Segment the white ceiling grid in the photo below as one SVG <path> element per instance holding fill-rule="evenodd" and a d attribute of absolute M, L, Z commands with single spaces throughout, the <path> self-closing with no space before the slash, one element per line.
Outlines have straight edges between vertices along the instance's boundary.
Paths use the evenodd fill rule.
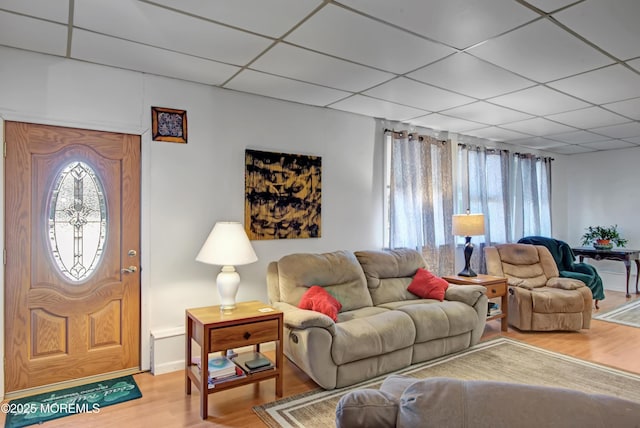
<path fill-rule="evenodd" d="M 572 154 L 640 146 L 640 0 L 211 0 L 0 0 L 0 45 L 186 80 L 295 102 L 403 122 L 561 154 Z"/>

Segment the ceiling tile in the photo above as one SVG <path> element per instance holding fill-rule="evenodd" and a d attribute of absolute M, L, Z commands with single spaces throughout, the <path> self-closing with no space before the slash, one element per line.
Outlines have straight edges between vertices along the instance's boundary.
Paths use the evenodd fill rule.
<path fill-rule="evenodd" d="M 640 98 L 636 98 L 627 100 L 609 104 L 602 105 L 605 109 L 611 110 L 632 119 L 640 120 Z"/>
<path fill-rule="evenodd" d="M 553 15 L 556 19 L 581 35 L 591 42 L 622 60 L 640 56 L 640 26 L 637 19 L 640 15 L 640 3 L 636 0 L 603 0 L 601 1 L 586 1 Z"/>
<path fill-rule="evenodd" d="M 349 93 L 280 77 L 250 70 L 244 70 L 225 85 L 225 88 L 262 95 L 275 98 L 318 106 L 325 106 L 345 97 L 349 95 Z"/>
<path fill-rule="evenodd" d="M 634 143 L 635 144 L 640 145 L 640 136 L 636 137 L 628 138 L 623 139 L 628 142 Z"/>
<path fill-rule="evenodd" d="M 619 140 L 609 140 L 607 141 L 591 143 L 586 143 L 582 145 L 589 148 L 601 150 L 608 150 L 635 147 L 634 144 Z"/>
<path fill-rule="evenodd" d="M 467 131 L 467 134 L 478 137 L 496 141 L 505 141 L 516 140 L 530 137 L 529 135 L 497 127 L 489 127 L 485 128 L 469 131 Z"/>
<path fill-rule="evenodd" d="M 296 47 L 287 44 L 279 43 L 251 64 L 251 68 L 295 79 L 349 91 L 359 92 L 393 78 L 393 74 L 387 73 Z"/>
<path fill-rule="evenodd" d="M 319 0 L 219 0 L 213 1 L 191 0 L 154 0 L 154 3 L 165 5 L 174 9 L 179 10 L 261 34 L 276 38 L 281 37 L 295 25 L 323 2 Z"/>
<path fill-rule="evenodd" d="M 344 0 L 340 2 L 363 12 L 430 38 L 447 44 L 456 48 L 462 49 L 490 38 L 523 24 L 538 17 L 534 12 L 510 0 L 434 0 L 426 1 L 406 0 L 382 1 L 360 0 Z"/>
<path fill-rule="evenodd" d="M 640 136 L 640 123 L 636 122 L 631 122 L 629 123 L 604 127 L 595 128 L 591 129 L 592 132 L 613 138 L 618 138 L 623 139 Z"/>
<path fill-rule="evenodd" d="M 360 95 L 356 95 L 333 104 L 329 107 L 336 109 L 373 117 L 384 118 L 391 120 L 396 120 L 405 121 L 425 114 L 425 111 L 405 106 Z"/>
<path fill-rule="evenodd" d="M 590 107 L 584 109 L 576 110 L 548 116 L 549 119 L 571 126 L 584 129 L 617 124 L 628 122 L 629 120 L 621 116 L 598 107 Z"/>
<path fill-rule="evenodd" d="M 171 77 L 211 85 L 221 85 L 241 68 L 233 66 L 140 44 L 77 29 L 74 32 L 71 56 L 74 58 L 96 63 Z"/>
<path fill-rule="evenodd" d="M 59 55 L 66 55 L 68 26 L 0 11 L 0 45 L 8 46 L 50 54 Z"/>
<path fill-rule="evenodd" d="M 532 135 L 542 136 L 564 132 L 568 132 L 574 130 L 573 128 L 547 120 L 543 118 L 535 118 L 526 120 L 502 125 L 502 127 L 512 130 Z"/>
<path fill-rule="evenodd" d="M 597 151 L 593 148 L 590 148 L 578 145 L 566 145 L 564 146 L 554 147 L 553 149 L 547 149 L 553 153 L 562 154 L 568 155 L 575 154 L 587 153 Z"/>
<path fill-rule="evenodd" d="M 453 49 L 429 41 L 333 5 L 327 5 L 286 38 L 285 40 L 298 45 L 388 71 L 399 73 L 409 72 L 452 53 Z"/>
<path fill-rule="evenodd" d="M 516 31 L 508 33 L 468 50 L 469 53 L 539 82 L 546 82 L 589 70 L 612 63 L 612 60 L 547 20 L 539 20 Z"/>
<path fill-rule="evenodd" d="M 564 92 L 578 97 L 585 100 L 598 104 L 608 103 L 640 96 L 640 75 L 635 73 L 620 65 L 614 65 L 572 77 L 549 83 L 550 86 Z"/>
<path fill-rule="evenodd" d="M 484 126 L 475 122 L 465 120 L 436 113 L 431 114 L 416 118 L 411 120 L 411 123 L 416 125 L 439 130 L 444 130 L 454 132 L 462 132 Z"/>
<path fill-rule="evenodd" d="M 492 98 L 489 101 L 493 103 L 535 115 L 546 115 L 586 107 L 590 105 L 586 103 L 543 86 L 537 86 L 535 87 L 526 89 L 498 97 Z"/>
<path fill-rule="evenodd" d="M 67 24 L 69 15 L 69 0 L 49 0 L 45 1 L 39 0 L 2 0 L 0 8 L 5 10 L 18 12 L 19 13 L 39 18 L 55 21 L 55 22 Z"/>
<path fill-rule="evenodd" d="M 434 112 L 469 103 L 474 101 L 474 99 L 440 89 L 405 78 L 397 78 L 365 92 L 364 94 L 374 97 Z"/>
<path fill-rule="evenodd" d="M 548 149 L 556 147 L 562 147 L 566 146 L 565 144 L 557 141 L 541 137 L 531 137 L 524 139 L 511 141 L 510 144 L 515 144 L 517 145 L 535 149 Z"/>
<path fill-rule="evenodd" d="M 545 12 L 552 12 L 568 5 L 577 1 L 575 0 L 528 0 L 528 3 L 540 9 Z"/>
<path fill-rule="evenodd" d="M 523 78 L 465 53 L 458 53 L 409 74 L 409 77 L 466 95 L 483 99 L 499 95 L 534 85 L 532 81 Z"/>
<path fill-rule="evenodd" d="M 236 65 L 244 65 L 256 56 L 272 43 L 270 39 L 253 35 L 189 16 L 169 11 L 164 8 L 137 1 L 106 2 L 99 0 L 75 0 L 75 10 L 74 25 L 80 28 L 155 46 Z"/>
<path fill-rule="evenodd" d="M 449 116 L 458 117 L 463 119 L 490 125 L 497 125 L 531 118 L 530 115 L 519 112 L 485 102 L 481 101 L 448 110 L 444 113 Z"/>
<path fill-rule="evenodd" d="M 577 131 L 568 132 L 557 134 L 552 134 L 548 135 L 549 138 L 566 143 L 570 144 L 574 144 L 587 143 L 601 141 L 608 139 L 609 138 L 590 132 L 581 130 Z"/>

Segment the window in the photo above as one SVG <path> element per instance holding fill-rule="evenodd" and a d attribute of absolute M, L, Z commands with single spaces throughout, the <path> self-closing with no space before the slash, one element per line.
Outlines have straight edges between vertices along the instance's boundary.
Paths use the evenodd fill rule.
<path fill-rule="evenodd" d="M 83 162 L 74 161 L 68 164 L 58 175 L 55 179 L 48 206 L 49 215 L 48 219 L 49 241 L 51 253 L 61 273 L 71 281 L 78 282 L 85 280 L 91 275 L 99 263 L 104 249 L 106 233 L 107 215 L 106 204 L 102 185 L 97 175 L 91 166 Z"/>

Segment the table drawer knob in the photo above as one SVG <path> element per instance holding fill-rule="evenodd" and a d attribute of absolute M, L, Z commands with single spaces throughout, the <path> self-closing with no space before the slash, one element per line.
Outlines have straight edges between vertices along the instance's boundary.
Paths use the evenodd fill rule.
<path fill-rule="evenodd" d="M 247 340 L 251 337 L 251 333 L 247 332 L 245 332 L 243 336 L 245 340 Z"/>
<path fill-rule="evenodd" d="M 497 294 L 497 290 L 494 288 L 492 288 L 491 291 L 491 293 L 495 294 L 496 292 Z"/>

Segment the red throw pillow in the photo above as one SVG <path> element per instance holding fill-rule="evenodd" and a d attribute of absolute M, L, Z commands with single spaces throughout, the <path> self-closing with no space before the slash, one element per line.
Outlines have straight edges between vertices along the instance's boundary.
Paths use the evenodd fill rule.
<path fill-rule="evenodd" d="M 322 313 L 337 321 L 337 317 L 338 313 L 342 307 L 341 303 L 321 286 L 313 285 L 304 294 L 298 306 L 299 308 L 311 310 Z"/>
<path fill-rule="evenodd" d="M 444 300 L 445 293 L 448 286 L 448 281 L 434 275 L 429 271 L 419 267 L 411 283 L 408 288 L 408 291 L 422 298 L 429 299 L 436 299 L 440 301 Z"/>

